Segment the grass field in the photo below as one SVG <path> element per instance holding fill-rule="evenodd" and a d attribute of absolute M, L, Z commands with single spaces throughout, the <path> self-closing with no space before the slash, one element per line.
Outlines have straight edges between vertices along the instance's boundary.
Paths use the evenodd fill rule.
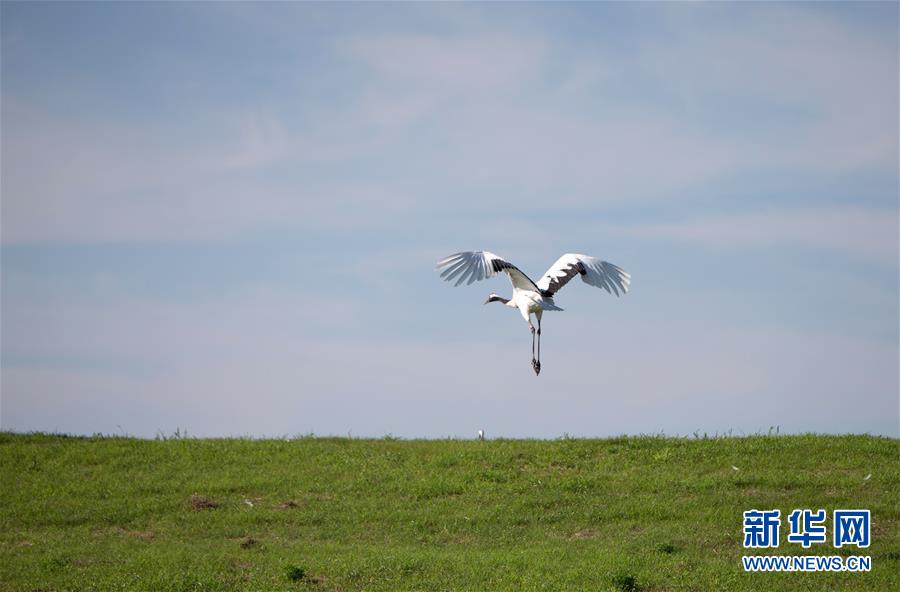
<path fill-rule="evenodd" d="M 0 590 L 304 590 L 613 590 L 900 590 L 900 471 L 898 440 L 864 436 L 767 436 L 687 439 L 630 437 L 597 440 L 565 439 L 550 441 L 496 440 L 483 441 L 310 438 L 276 440 L 83 438 L 0 433 Z M 754 554 L 870 555 L 873 569 L 868 573 L 743 573 L 742 511 L 755 508 L 782 510 L 782 547 Z M 805 552 L 799 544 L 786 544 L 787 515 L 793 508 L 828 509 L 829 522 L 834 508 L 868 508 L 873 512 L 872 545 L 868 550 L 817 545 Z"/>

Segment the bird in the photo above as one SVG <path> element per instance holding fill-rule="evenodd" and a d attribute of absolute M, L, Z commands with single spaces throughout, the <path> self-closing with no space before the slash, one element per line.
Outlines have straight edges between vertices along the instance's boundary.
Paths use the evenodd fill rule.
<path fill-rule="evenodd" d="M 546 272 L 537 283 L 532 280 L 516 266 L 505 259 L 489 251 L 465 251 L 450 255 L 437 262 L 435 269 L 443 280 L 450 282 L 455 280 L 454 286 L 459 286 L 464 282 L 468 285 L 494 276 L 501 272 L 506 273 L 511 282 L 513 290 L 511 298 L 505 298 L 492 291 L 484 304 L 499 302 L 509 307 L 518 309 L 527 323 L 532 335 L 532 367 L 536 376 L 541 372 L 540 351 L 541 319 L 544 311 L 563 311 L 554 302 L 554 295 L 578 274 L 586 284 L 604 289 L 617 297 L 628 292 L 630 285 L 630 275 L 617 265 L 586 255 L 571 253 L 563 254 Z M 537 322 L 536 329 L 530 318 L 533 313 Z M 537 345 L 537 354 L 535 358 L 535 338 Z"/>

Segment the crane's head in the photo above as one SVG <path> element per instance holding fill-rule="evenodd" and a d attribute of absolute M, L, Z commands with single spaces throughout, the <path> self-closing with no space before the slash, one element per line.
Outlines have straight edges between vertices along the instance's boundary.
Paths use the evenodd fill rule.
<path fill-rule="evenodd" d="M 505 304 L 510 301 L 504 298 L 493 292 L 492 292 L 487 299 L 484 304 L 492 302 L 501 302 Z"/>

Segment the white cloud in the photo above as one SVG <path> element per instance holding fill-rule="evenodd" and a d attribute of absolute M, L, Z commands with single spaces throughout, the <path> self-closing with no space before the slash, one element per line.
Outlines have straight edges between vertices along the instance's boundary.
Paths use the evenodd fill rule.
<path fill-rule="evenodd" d="M 502 90 L 535 79 L 545 67 L 546 47 L 541 38 L 529 38 L 494 33 L 489 35 L 480 34 L 476 36 L 458 35 L 449 36 L 400 34 L 353 38 L 346 41 L 343 47 L 353 58 L 368 65 L 379 79 L 389 83 L 430 86 L 458 93 L 472 92 L 483 93 L 498 89 Z"/>
<path fill-rule="evenodd" d="M 329 146 L 319 147 L 305 138 L 292 137 L 277 119 L 254 112 L 217 114 L 218 129 L 208 137 L 188 136 L 183 138 L 169 125 L 158 128 L 140 123 L 80 122 L 52 116 L 13 104 L 2 108 L 17 121 L 4 127 L 3 162 L 3 241 L 7 243 L 47 241 L 95 242 L 122 241 L 219 240 L 276 229 L 371 226 L 388 222 L 398 209 L 414 210 L 417 200 L 389 186 L 364 184 L 352 176 L 334 182 L 315 177 L 286 181 L 273 167 L 292 163 L 309 167 L 332 157 Z"/>
<path fill-rule="evenodd" d="M 884 418 L 896 417 L 896 345 L 866 339 L 802 334 L 782 329 L 711 327 L 696 328 L 674 319 L 666 323 L 625 322 L 614 315 L 545 316 L 544 371 L 536 378 L 529 367 L 529 336 L 521 320 L 506 310 L 483 311 L 492 319 L 476 339 L 438 343 L 393 337 L 333 339 L 293 324 L 285 328 L 277 318 L 289 310 L 288 306 L 257 306 L 251 297 L 247 306 L 235 305 L 223 317 L 221 308 L 156 309 L 124 307 L 107 314 L 86 347 L 64 333 L 43 334 L 76 355 L 135 356 L 156 362 L 150 372 L 131 374 L 113 370 L 8 365 L 3 372 L 4 428 L 113 432 L 118 427 L 143 436 L 186 426 L 194 435 L 327 433 L 377 436 L 388 432 L 405 436 L 469 435 L 482 426 L 494 435 L 555 437 L 564 432 L 604 436 L 626 432 L 758 431 L 779 424 L 783 431 L 876 431 L 890 435 L 896 426 Z M 73 318 L 81 313 L 69 309 L 63 316 Z"/>
<path fill-rule="evenodd" d="M 647 37 L 628 54 L 599 42 L 576 42 L 532 23 L 526 34 L 492 24 L 489 11 L 463 12 L 467 28 L 441 34 L 346 32 L 322 46 L 326 66 L 312 66 L 294 56 L 272 67 L 284 77 L 284 88 L 305 88 L 319 78 L 339 92 L 332 100 L 308 92 L 299 99 L 272 95 L 276 90 L 260 85 L 249 103 L 201 109 L 198 96 L 180 122 L 134 117 L 124 122 L 43 111 L 19 89 L 4 87 L 3 241 L 206 240 L 280 229 L 338 228 L 389 224 L 396 211 L 430 216 L 449 202 L 460 212 L 511 211 L 522 217 L 547 208 L 648 204 L 684 199 L 700 187 L 709 190 L 735 176 L 771 172 L 820 183 L 836 174 L 897 169 L 897 62 L 895 47 L 871 40 L 864 32 L 812 12 L 759 7 L 756 19 L 710 28 L 708 12 L 696 7 L 671 22 L 653 21 L 672 35 Z M 200 76 L 181 66 L 171 76 Z M 752 107 L 751 122 L 740 111 Z"/>
<path fill-rule="evenodd" d="M 798 245 L 844 253 L 879 263 L 897 266 L 898 256 L 898 213 L 897 209 L 850 207 L 828 207 L 826 208 L 780 209 L 698 217 L 674 223 L 638 225 L 623 231 L 635 237 L 673 240 L 721 246 L 739 247 L 746 246 Z"/>
<path fill-rule="evenodd" d="M 673 93 L 688 116 L 702 123 L 711 104 L 725 108 L 733 101 L 734 116 L 739 123 L 741 105 L 756 104 L 787 113 L 768 122 L 765 108 L 749 113 L 744 139 L 736 139 L 744 148 L 739 165 L 752 169 L 760 165 L 824 172 L 849 171 L 867 167 L 896 168 L 898 157 L 898 59 L 895 40 L 875 37 L 868 31 L 826 15 L 790 5 L 770 4 L 738 24 L 721 11 L 714 27 L 704 20 L 679 19 L 672 23 L 676 38 L 665 44 L 651 43 L 644 47 L 637 58 L 638 65 Z"/>

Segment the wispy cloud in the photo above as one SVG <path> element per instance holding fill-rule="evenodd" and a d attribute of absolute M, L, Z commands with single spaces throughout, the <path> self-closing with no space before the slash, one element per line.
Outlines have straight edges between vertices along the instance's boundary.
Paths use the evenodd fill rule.
<path fill-rule="evenodd" d="M 690 11 L 677 13 L 676 43 L 650 43 L 638 54 L 637 63 L 654 79 L 660 82 L 677 102 L 675 108 L 688 119 L 706 127 L 722 120 L 723 110 L 728 110 L 744 147 L 739 164 L 744 167 L 801 167 L 825 173 L 869 167 L 894 168 L 898 157 L 896 136 L 898 92 L 897 78 L 898 58 L 885 38 L 873 37 L 868 30 L 796 5 L 773 4 L 737 22 L 727 10 L 712 18 L 712 22 L 690 20 Z"/>
<path fill-rule="evenodd" d="M 461 212 L 511 207 L 523 215 L 551 207 L 651 204 L 679 200 L 748 172 L 829 176 L 892 169 L 897 161 L 897 59 L 892 47 L 860 30 L 814 12 L 767 5 L 754 12 L 757 18 L 735 21 L 713 11 L 660 11 L 677 19 L 654 18 L 652 29 L 668 29 L 670 36 L 648 34 L 629 52 L 597 40 L 574 40 L 552 33 L 487 27 L 431 33 L 361 31 L 337 36 L 318 46 L 320 62 L 310 63 L 290 53 L 274 57 L 269 66 L 298 97 L 278 96 L 261 87 L 251 103 L 208 97 L 218 106 L 204 109 L 197 91 L 171 122 L 150 114 L 123 122 L 94 113 L 74 117 L 64 109 L 45 109 L 21 88 L 4 87 L 4 241 L 76 240 L 83 241 L 227 238 L 273 227 L 333 227 L 347 216 L 380 222 L 379 211 L 407 208 L 413 203 L 427 216 L 451 199 Z M 183 65 L 172 69 L 172 88 L 198 88 L 205 74 Z M 305 89 L 314 83 L 334 90 L 332 100 Z"/>
<path fill-rule="evenodd" d="M 147 435 L 185 425 L 196 435 L 318 433 L 369 435 L 466 435 L 485 426 L 495 435 L 556 437 L 562 433 L 614 435 L 626 431 L 689 433 L 698 428 L 751 433 L 777 424 L 787 431 L 817 430 L 890 432 L 896 427 L 888 420 L 896 410 L 895 346 L 867 339 L 805 334 L 770 328 L 740 331 L 740 339 L 730 339 L 731 327 L 693 327 L 689 321 L 669 320 L 663 332 L 656 323 L 545 317 L 545 369 L 539 381 L 529 372 L 528 334 L 518 318 L 490 316 L 504 333 L 464 342 L 412 340 L 385 335 L 379 338 L 335 338 L 290 322 L 287 326 L 254 297 L 245 304 L 207 311 L 148 308 L 103 312 L 110 330 L 96 332 L 89 346 L 95 359 L 130 356 L 154 362 L 150 371 L 124 373 L 115 367 L 15 365 L 4 368 L 4 427 L 116 431 L 119 424 L 126 432 Z M 60 355 L 85 355 L 86 349 L 65 327 L 52 335 L 59 339 Z M 845 403 L 849 392 L 863 402 L 848 413 Z M 105 423 L 96 421 L 96 408 L 106 408 Z M 74 318 L 82 314 L 69 308 L 60 317 Z M 127 334 L 111 330 L 115 326 L 128 327 Z M 553 396 L 548 398 L 547 381 L 552 383 Z"/>
<path fill-rule="evenodd" d="M 488 93 L 494 90 L 506 90 L 537 79 L 546 67 L 547 47 L 541 38 L 492 33 L 471 35 L 420 35 L 400 34 L 350 38 L 342 46 L 356 60 L 367 64 L 379 80 L 389 83 L 413 85 L 410 90 L 423 86 L 442 89 L 461 96 L 454 98 L 465 98 L 464 93 Z"/>
<path fill-rule="evenodd" d="M 852 207 L 820 207 L 814 208 L 776 209 L 711 216 L 701 216 L 673 223 L 649 224 L 632 227 L 625 232 L 640 238 L 665 239 L 727 247 L 766 247 L 776 245 L 789 246 L 796 245 L 848 254 L 882 264 L 896 266 L 898 262 L 898 209 Z"/>

